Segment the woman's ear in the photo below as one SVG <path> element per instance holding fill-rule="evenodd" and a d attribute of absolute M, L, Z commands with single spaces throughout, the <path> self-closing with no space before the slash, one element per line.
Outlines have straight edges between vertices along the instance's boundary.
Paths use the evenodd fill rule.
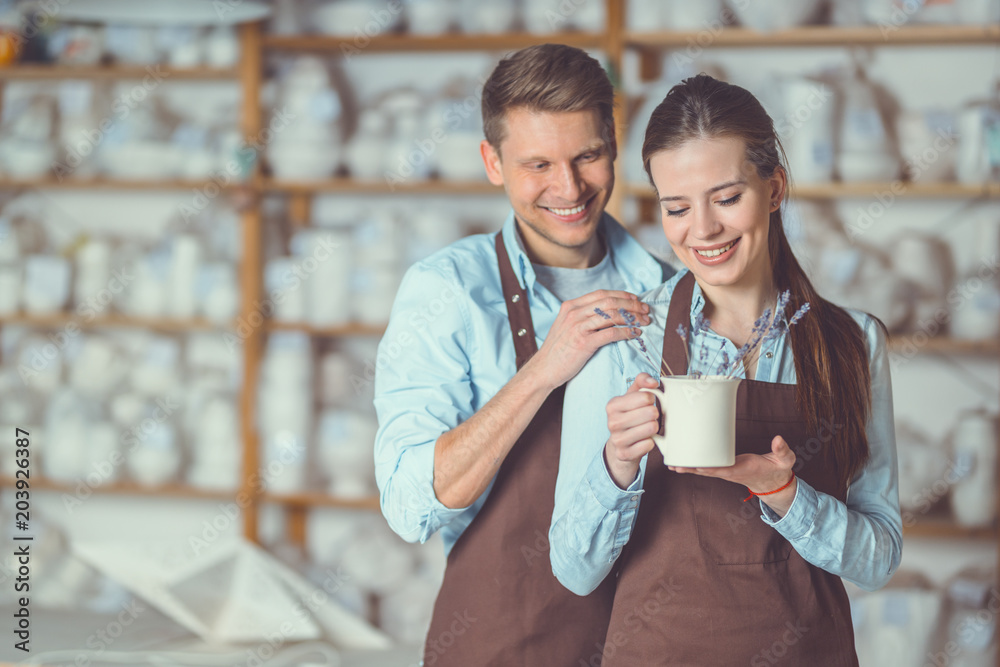
<path fill-rule="evenodd" d="M 768 181 L 770 192 L 769 212 L 773 212 L 778 210 L 787 193 L 787 174 L 785 170 L 779 166 L 774 171 Z"/>

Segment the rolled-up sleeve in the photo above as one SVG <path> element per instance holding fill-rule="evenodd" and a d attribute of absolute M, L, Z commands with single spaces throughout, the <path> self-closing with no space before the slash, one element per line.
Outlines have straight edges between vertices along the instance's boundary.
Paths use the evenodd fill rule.
<path fill-rule="evenodd" d="M 454 277 L 436 267 L 417 263 L 405 275 L 395 301 L 387 330 L 380 342 L 376 359 L 374 403 L 379 423 L 374 452 L 376 480 L 380 493 L 381 509 L 391 529 L 409 542 L 424 542 L 435 532 L 461 514 L 466 508 L 450 509 L 437 500 L 433 487 L 435 443 L 438 437 L 469 418 L 474 412 L 469 359 L 476 354 L 474 338 L 469 330 L 466 296 Z"/>
<path fill-rule="evenodd" d="M 886 338 L 883 331 L 872 318 L 866 317 L 864 327 L 870 358 L 872 402 L 871 414 L 866 429 L 870 453 L 869 459 L 850 484 L 846 504 L 827 494 L 821 493 L 800 479 L 793 503 L 784 517 L 779 517 L 762 503 L 762 519 L 781 533 L 804 559 L 869 591 L 878 589 L 887 583 L 899 565 L 902 549 L 902 525 L 898 496 L 898 473 L 890 369 Z"/>
<path fill-rule="evenodd" d="M 606 405 L 610 399 L 625 392 L 627 388 L 615 345 L 601 349 L 567 385 L 564 402 L 559 470 L 557 478 L 553 518 L 549 533 L 552 572 L 566 588 L 579 595 L 586 595 L 593 591 L 609 573 L 630 535 L 638 509 L 642 488 L 642 469 L 628 489 L 620 489 L 611 478 L 604 461 L 603 450 L 610 434 L 607 426 Z"/>

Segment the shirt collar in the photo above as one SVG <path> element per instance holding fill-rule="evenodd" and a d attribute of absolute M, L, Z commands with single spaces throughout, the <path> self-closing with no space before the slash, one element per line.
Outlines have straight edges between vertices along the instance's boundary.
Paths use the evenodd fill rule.
<path fill-rule="evenodd" d="M 614 262 L 629 291 L 639 294 L 662 282 L 663 268 L 625 229 L 619 222 L 605 211 L 599 223 L 599 232 L 603 235 Z M 522 287 L 529 292 L 534 290 L 537 278 L 515 223 L 514 211 L 510 211 L 503 225 L 501 233 L 515 272 Z"/>

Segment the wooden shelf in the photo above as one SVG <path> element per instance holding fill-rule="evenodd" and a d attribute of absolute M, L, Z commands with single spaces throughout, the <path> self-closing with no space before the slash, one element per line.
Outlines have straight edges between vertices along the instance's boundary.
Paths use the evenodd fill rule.
<path fill-rule="evenodd" d="M 281 322 L 271 321 L 266 326 L 267 331 L 301 331 L 313 336 L 380 336 L 384 334 L 387 325 L 371 325 L 356 323 L 327 327 L 317 326 L 304 322 Z"/>
<path fill-rule="evenodd" d="M 602 47 L 606 40 L 603 33 L 560 32 L 548 34 L 516 33 L 490 34 L 448 34 L 437 36 L 423 36 L 406 34 L 375 36 L 362 46 L 354 36 L 299 35 L 292 36 L 278 35 L 263 35 L 262 42 L 265 49 L 292 51 L 314 51 L 355 54 L 360 53 L 470 51 L 500 51 L 515 50 L 534 45 L 555 42 L 586 49 Z"/>
<path fill-rule="evenodd" d="M 16 325 L 42 327 L 64 327 L 72 324 L 81 329 L 116 328 L 140 328 L 170 332 L 215 331 L 229 330 L 235 328 L 235 323 L 221 324 L 201 318 L 188 319 L 131 317 L 116 315 L 110 315 L 89 319 L 68 313 L 50 314 L 52 315 L 20 314 L 0 316 L 0 325 Z"/>
<path fill-rule="evenodd" d="M 503 193 L 503 189 L 486 181 L 466 181 L 424 180 L 392 185 L 384 181 L 361 181 L 348 178 L 336 178 L 314 181 L 283 182 L 271 179 L 264 182 L 263 188 L 265 192 L 295 194 L 335 193 L 380 194 L 396 193 L 400 194 L 447 195 L 498 195 Z"/>
<path fill-rule="evenodd" d="M 33 65 L 0 66 L 0 80 L 19 81 L 53 80 L 62 79 L 121 80 L 131 80 L 142 79 L 148 76 L 153 76 L 165 81 L 174 80 L 223 80 L 227 79 L 238 82 L 238 70 L 203 67 L 191 68 L 177 68 L 161 65 L 76 66 L 60 65 Z"/>
<path fill-rule="evenodd" d="M 889 352 L 907 352 L 914 348 L 921 353 L 980 355 L 991 355 L 1000 356 L 1000 342 L 993 340 L 966 340 L 944 337 L 927 338 L 921 345 L 911 341 L 915 334 L 895 334 L 890 337 L 889 344 Z"/>
<path fill-rule="evenodd" d="M 336 498 L 323 493 L 312 492 L 314 493 L 284 494 L 266 493 L 261 496 L 261 500 L 297 507 L 327 507 L 347 509 L 370 510 L 379 510 L 379 496 L 355 499 Z"/>
<path fill-rule="evenodd" d="M 212 186 L 228 191 L 252 187 L 247 183 L 232 183 L 223 185 L 210 180 L 159 180 L 155 181 L 143 180 L 85 179 L 74 179 L 70 178 L 60 181 L 49 178 L 29 179 L 21 179 L 0 177 L 0 189 L 61 189 L 78 190 L 85 189 L 108 190 L 198 190 Z"/>
<path fill-rule="evenodd" d="M 702 47 L 833 47 L 901 45 L 996 45 L 1000 40 L 1000 24 L 984 25 L 913 25 L 891 30 L 876 26 L 841 27 L 829 26 L 806 26 L 766 33 L 744 28 L 725 28 L 716 34 L 706 30 L 691 32 L 627 32 L 624 38 L 626 46 L 644 48 L 669 48 L 686 47 L 692 44 Z"/>
<path fill-rule="evenodd" d="M 957 524 L 947 516 L 929 516 L 923 517 L 911 526 L 904 526 L 903 532 L 904 537 L 927 538 L 946 538 L 997 539 L 997 532 L 995 527 L 976 528 L 967 528 Z"/>
<path fill-rule="evenodd" d="M 793 198 L 805 199 L 874 198 L 878 196 L 887 197 L 891 196 L 911 198 L 961 198 L 1000 197 L 1000 184 L 988 183 L 977 185 L 967 185 L 956 183 L 906 183 L 897 181 L 893 183 L 838 183 L 793 185 L 789 194 Z M 655 192 L 650 185 L 634 183 L 626 185 L 626 192 L 630 195 L 650 199 L 655 199 Z"/>
<path fill-rule="evenodd" d="M 116 482 L 97 486 L 86 486 L 95 494 L 112 494 L 154 496 L 167 496 L 171 497 L 214 500 L 235 498 L 238 490 L 226 491 L 209 490 L 178 484 L 172 484 L 153 487 L 140 485 L 133 482 Z M 76 494 L 79 484 L 62 482 L 42 478 L 35 474 L 29 480 L 29 491 L 49 491 Z M 16 486 L 16 480 L 8 476 L 0 477 L 0 488 Z"/>

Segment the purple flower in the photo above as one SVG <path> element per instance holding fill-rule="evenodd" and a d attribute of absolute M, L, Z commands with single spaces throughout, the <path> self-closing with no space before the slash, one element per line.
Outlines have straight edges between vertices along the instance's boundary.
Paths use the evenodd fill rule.
<path fill-rule="evenodd" d="M 770 328 L 769 323 L 771 319 L 771 309 L 767 308 L 764 312 L 755 322 L 749 340 L 738 350 L 736 358 L 732 361 L 734 366 L 743 360 L 744 357 L 757 347 L 761 340 Z"/>
<path fill-rule="evenodd" d="M 705 331 L 709 330 L 709 323 L 707 319 L 701 311 L 696 315 L 692 331 L 692 335 Z"/>
<path fill-rule="evenodd" d="M 623 308 L 619 308 L 618 311 L 625 320 L 629 326 L 636 326 L 636 316 Z"/>
<path fill-rule="evenodd" d="M 640 334 L 630 339 L 635 341 L 639 349 L 647 361 L 652 367 L 656 368 L 657 366 L 649 356 L 647 348 Z M 638 332 L 637 320 L 635 316 L 623 308 L 619 308 L 619 313 L 626 322 L 626 326 L 633 328 Z M 611 316 L 599 308 L 595 307 L 594 311 L 603 318 L 607 320 L 612 319 Z M 661 358 L 661 362 L 658 368 L 662 375 L 664 367 L 672 373 L 669 368 Z"/>
<path fill-rule="evenodd" d="M 787 306 L 790 299 L 790 290 L 785 290 L 779 294 L 778 301 L 772 322 L 772 328 L 776 327 L 783 319 L 784 311 Z"/>
<path fill-rule="evenodd" d="M 795 312 L 789 322 L 789 326 L 794 324 L 801 319 L 804 314 L 809 311 L 810 307 L 809 302 L 806 302 Z"/>
<path fill-rule="evenodd" d="M 687 331 L 683 324 L 679 324 L 676 330 L 677 334 L 683 341 L 687 342 Z"/>

